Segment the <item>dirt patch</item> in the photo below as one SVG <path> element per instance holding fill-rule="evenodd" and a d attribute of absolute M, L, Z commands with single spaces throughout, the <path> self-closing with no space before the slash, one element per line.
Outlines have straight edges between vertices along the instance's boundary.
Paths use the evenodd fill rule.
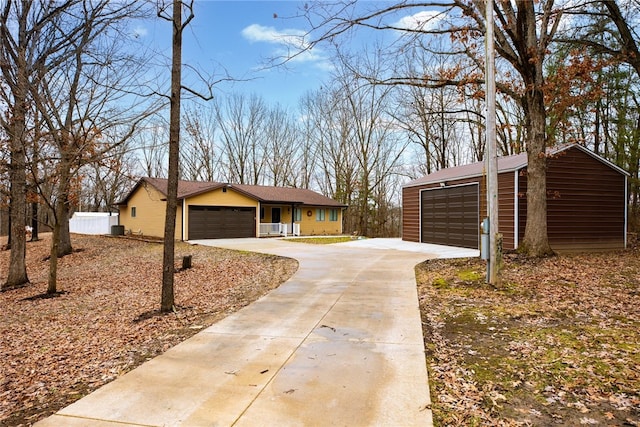
<path fill-rule="evenodd" d="M 507 254 L 500 287 L 492 287 L 484 283 L 485 265 L 478 259 L 450 260 L 432 260 L 419 265 L 416 269 L 435 420 L 437 426 L 495 425 L 502 426 L 574 425 L 640 426 L 640 252 L 637 248 L 615 253 L 568 255 L 533 260 Z"/>
<path fill-rule="evenodd" d="M 293 274 L 298 267 L 295 260 L 260 254 L 233 251 L 179 243 L 176 247 L 176 267 L 179 268 L 182 255 L 193 255 L 193 268 L 175 273 L 176 312 L 164 315 L 158 314 L 162 271 L 162 245 L 129 239 L 73 235 L 72 242 L 77 251 L 59 260 L 59 292 L 55 298 L 41 298 L 47 288 L 48 261 L 44 261 L 50 245 L 50 235 L 44 235 L 43 241 L 28 243 L 27 264 L 31 285 L 0 293 L 2 312 L 0 320 L 0 426 L 27 426 L 55 412 L 154 357 L 220 319 L 247 305 L 278 286 Z M 0 252 L 0 281 L 6 278 L 9 252 Z"/>

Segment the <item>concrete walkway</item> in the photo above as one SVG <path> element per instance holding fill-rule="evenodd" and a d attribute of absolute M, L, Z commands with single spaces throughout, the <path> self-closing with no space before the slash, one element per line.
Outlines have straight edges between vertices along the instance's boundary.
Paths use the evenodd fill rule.
<path fill-rule="evenodd" d="M 230 248 L 269 253 L 296 258 L 300 262 L 299 270 L 290 280 L 264 297 L 39 423 L 37 427 L 92 426 L 103 427 L 150 426 L 432 426 L 432 418 L 419 310 L 413 268 L 415 264 L 438 255 L 394 249 L 379 249 L 346 244 L 310 245 L 275 239 L 245 239 L 192 242 Z"/>

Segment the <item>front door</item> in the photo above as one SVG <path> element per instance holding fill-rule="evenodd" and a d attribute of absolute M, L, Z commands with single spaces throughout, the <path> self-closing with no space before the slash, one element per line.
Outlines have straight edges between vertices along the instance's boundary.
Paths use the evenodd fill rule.
<path fill-rule="evenodd" d="M 273 223 L 280 223 L 281 219 L 281 211 L 279 207 L 278 208 L 274 207 L 273 209 L 272 207 L 271 214 L 272 214 L 271 221 Z"/>
<path fill-rule="evenodd" d="M 271 222 L 274 224 L 276 224 L 280 222 L 280 208 L 271 208 Z"/>

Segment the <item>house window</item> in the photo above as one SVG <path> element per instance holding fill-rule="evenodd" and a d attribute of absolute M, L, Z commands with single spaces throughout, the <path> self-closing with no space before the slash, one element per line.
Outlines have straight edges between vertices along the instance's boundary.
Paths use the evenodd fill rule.
<path fill-rule="evenodd" d="M 131 207 L 131 215 L 129 215 L 133 218 L 136 217 L 136 207 Z"/>
<path fill-rule="evenodd" d="M 329 221 L 338 221 L 338 210 L 336 209 L 330 209 L 329 212 Z"/>
<path fill-rule="evenodd" d="M 260 207 L 260 219 L 263 220 L 264 220 L 265 216 L 265 211 L 264 207 Z"/>
<path fill-rule="evenodd" d="M 302 210 L 299 208 L 294 208 L 294 221 L 300 222 L 302 219 Z"/>
<path fill-rule="evenodd" d="M 316 220 L 319 221 L 325 221 L 325 209 L 316 209 Z"/>

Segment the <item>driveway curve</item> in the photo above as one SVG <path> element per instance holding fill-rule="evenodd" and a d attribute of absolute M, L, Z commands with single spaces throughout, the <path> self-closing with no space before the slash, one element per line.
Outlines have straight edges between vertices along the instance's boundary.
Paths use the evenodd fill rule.
<path fill-rule="evenodd" d="M 356 244 L 309 245 L 280 239 L 199 240 L 190 243 L 275 254 L 299 260 L 299 269 L 288 281 L 262 298 L 41 422 L 37 426 L 267 426 L 432 426 L 432 417 L 420 317 L 414 272 L 415 264 L 440 254 L 385 247 Z"/>

